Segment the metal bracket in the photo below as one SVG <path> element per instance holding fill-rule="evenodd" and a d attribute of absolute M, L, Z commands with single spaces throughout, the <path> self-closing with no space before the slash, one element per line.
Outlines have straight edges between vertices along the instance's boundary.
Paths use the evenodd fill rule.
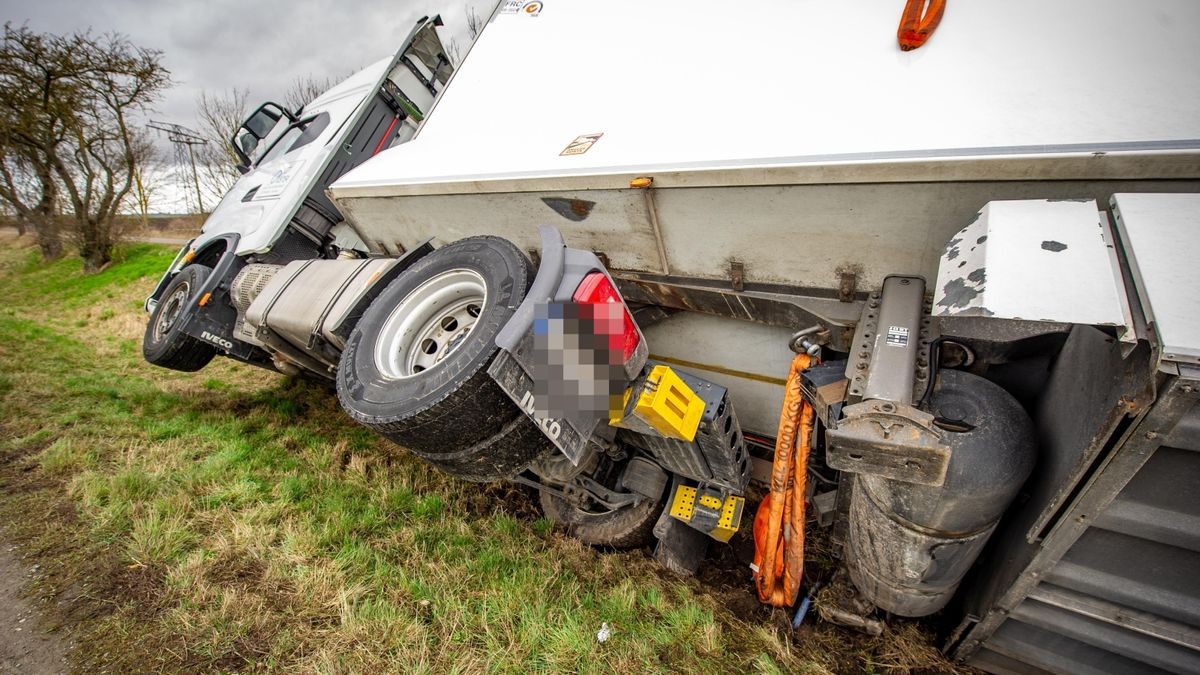
<path fill-rule="evenodd" d="M 943 444 L 940 432 L 935 428 L 933 415 L 909 406 L 888 401 L 872 400 L 844 408 L 843 415 L 836 428 L 827 430 L 827 465 L 841 471 L 874 475 L 905 482 L 937 486 L 944 482 L 951 454 L 950 448 Z"/>
<path fill-rule="evenodd" d="M 839 301 L 844 302 L 852 302 L 856 293 L 857 279 L 857 275 L 853 272 L 847 272 L 845 271 L 840 273 L 838 294 Z"/>
<path fill-rule="evenodd" d="M 795 330 L 797 326 L 821 325 L 827 331 L 814 339 L 838 351 L 848 351 L 853 340 L 854 328 L 860 317 L 862 302 L 844 303 L 832 296 L 802 295 L 797 290 L 773 285 L 746 282 L 743 277 L 743 291 L 733 291 L 724 280 L 689 279 L 683 282 L 678 278 L 627 272 L 613 273 L 623 298 L 629 303 L 639 303 L 755 322 Z"/>
<path fill-rule="evenodd" d="M 731 285 L 734 291 L 740 292 L 744 291 L 744 263 L 740 261 L 730 261 L 730 277 Z"/>
<path fill-rule="evenodd" d="M 578 487 L 596 502 L 604 506 L 615 509 L 635 504 L 645 499 L 642 495 L 635 493 L 620 493 L 610 490 L 588 476 L 581 475 L 576 477 L 572 484 L 567 486 L 567 493 L 572 492 L 571 488 Z"/>
<path fill-rule="evenodd" d="M 920 277 L 888 276 L 881 292 L 871 293 L 863 310 L 846 365 L 846 377 L 851 380 L 848 399 L 852 403 L 875 398 L 906 404 L 912 402 L 918 389 L 923 390 L 925 381 L 917 385 L 918 354 L 928 349 L 929 320 L 924 315 L 924 282 Z"/>
<path fill-rule="evenodd" d="M 646 498 L 641 495 L 634 493 L 620 493 L 610 490 L 589 477 L 579 475 L 561 489 L 555 488 L 522 474 L 511 478 L 513 482 L 525 485 L 561 498 L 570 504 L 578 506 L 583 504 L 585 500 L 589 498 L 602 506 L 613 509 L 617 509 L 636 504 Z"/>

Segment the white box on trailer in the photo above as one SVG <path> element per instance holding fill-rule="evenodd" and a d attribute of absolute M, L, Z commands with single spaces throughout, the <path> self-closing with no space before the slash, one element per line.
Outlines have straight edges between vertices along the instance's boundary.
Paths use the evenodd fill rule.
<path fill-rule="evenodd" d="M 1118 0 L 1031 0 L 953 3 L 929 43 L 912 53 L 899 50 L 895 34 L 902 3 L 882 0 L 838 3 L 769 0 L 735 3 L 690 0 L 573 2 L 548 0 L 532 13 L 518 2 L 500 5 L 415 141 L 381 154 L 336 182 L 331 191 L 369 245 L 381 252 L 411 247 L 431 235 L 446 240 L 482 233 L 499 234 L 532 249 L 536 223 L 560 225 L 570 245 L 604 251 L 617 269 L 706 278 L 726 277 L 730 260 L 743 261 L 747 280 L 811 287 L 833 287 L 839 269 L 853 268 L 868 287 L 890 272 L 934 276 L 942 244 L 989 200 L 1068 197 L 1104 199 L 1117 190 L 1156 191 L 1155 181 L 1172 180 L 1174 192 L 1195 190 L 1200 163 L 1200 4 L 1186 0 L 1157 0 L 1132 5 Z M 653 176 L 654 199 L 628 187 L 632 177 Z"/>
<path fill-rule="evenodd" d="M 1200 5 L 1188 0 L 1153 0 L 1132 5 L 1123 1 L 1035 0 L 952 3 L 932 40 L 922 49 L 903 53 L 894 40 L 901 3 L 889 1 L 815 2 L 784 0 L 733 3 L 684 0 L 579 2 L 548 1 L 537 14 L 499 12 L 493 16 L 416 142 L 368 163 L 336 184 L 337 195 L 433 194 L 494 189 L 480 183 L 520 178 L 523 189 L 557 188 L 554 177 L 628 173 L 912 159 L 978 158 L 1011 155 L 1068 155 L 1075 151 L 1195 149 L 1200 133 Z M 578 136 L 604 134 L 583 154 L 561 155 Z M 627 181 L 574 183 L 577 187 L 623 187 Z M 701 185 L 721 178 L 696 177 Z"/>

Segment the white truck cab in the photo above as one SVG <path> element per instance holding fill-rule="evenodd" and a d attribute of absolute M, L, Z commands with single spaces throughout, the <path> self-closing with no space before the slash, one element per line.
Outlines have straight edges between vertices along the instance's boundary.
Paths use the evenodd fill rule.
<path fill-rule="evenodd" d="M 334 180 L 373 156 L 412 139 L 454 71 L 436 34 L 441 17 L 422 18 L 396 53 L 348 77 L 294 112 L 272 102 L 263 103 L 248 117 L 230 141 L 241 162 L 238 168 L 243 174 L 208 216 L 198 237 L 188 243 L 146 305 L 152 311 L 165 284 L 178 268 L 178 262 L 190 251 L 193 258 L 214 260 L 212 246 L 237 235 L 236 255 L 275 260 L 331 254 L 345 250 L 367 251 L 367 247 L 343 221 L 343 216 L 324 192 Z"/>

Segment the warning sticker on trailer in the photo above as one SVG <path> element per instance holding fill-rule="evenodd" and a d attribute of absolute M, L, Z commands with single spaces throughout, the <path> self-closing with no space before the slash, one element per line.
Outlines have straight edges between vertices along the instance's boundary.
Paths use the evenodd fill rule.
<path fill-rule="evenodd" d="M 581 155 L 588 151 L 603 135 L 603 133 L 592 134 L 577 136 L 560 154 L 560 156 Z"/>
<path fill-rule="evenodd" d="M 906 347 L 909 341 L 909 329 L 906 327 L 891 326 L 887 328 L 886 339 L 887 346 Z"/>

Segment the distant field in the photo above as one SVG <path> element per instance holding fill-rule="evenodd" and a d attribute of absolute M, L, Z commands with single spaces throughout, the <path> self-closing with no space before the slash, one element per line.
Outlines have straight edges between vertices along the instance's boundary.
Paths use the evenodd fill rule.
<path fill-rule="evenodd" d="M 193 376 L 154 368 L 141 361 L 142 301 L 175 253 L 172 247 L 139 244 L 122 249 L 118 262 L 97 276 L 83 278 L 77 258 L 44 266 L 31 248 L 10 237 L 0 242 L 0 510 L 6 540 L 39 559 L 45 573 L 31 591 L 46 607 L 44 626 L 67 632 L 78 647 L 72 664 L 80 671 L 145 671 L 472 672 L 483 671 L 628 672 L 894 672 L 947 668 L 913 625 L 872 640 L 824 624 L 793 635 L 783 614 L 748 605 L 749 575 L 735 568 L 721 585 L 666 575 L 642 552 L 608 553 L 592 550 L 557 532 L 537 511 L 526 491 L 503 485 L 478 486 L 449 479 L 348 421 L 327 391 L 222 359 Z M 604 621 L 614 630 L 603 645 L 594 636 Z"/>

